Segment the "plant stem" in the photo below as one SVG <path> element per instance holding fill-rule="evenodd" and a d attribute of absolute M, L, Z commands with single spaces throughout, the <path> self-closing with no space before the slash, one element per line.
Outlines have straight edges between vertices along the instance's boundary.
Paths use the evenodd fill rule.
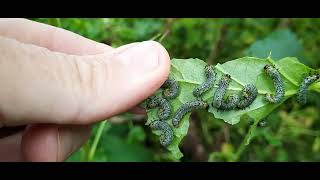
<path fill-rule="evenodd" d="M 61 27 L 61 25 L 60 18 L 48 18 L 48 23 L 53 26 L 60 27 Z"/>
<path fill-rule="evenodd" d="M 290 26 L 291 19 L 289 18 L 281 18 L 280 20 L 277 28 L 288 28 L 289 24 Z"/>
<path fill-rule="evenodd" d="M 159 37 L 160 37 L 162 33 L 158 33 L 157 35 L 153 36 L 150 40 L 150 41 L 154 41 L 155 40 Z"/>
<path fill-rule="evenodd" d="M 88 157 L 88 161 L 91 161 L 94 157 L 97 146 L 100 140 L 101 136 L 106 124 L 107 120 L 104 121 L 99 124 L 98 130 L 96 134 L 92 145 L 89 152 Z"/>
<path fill-rule="evenodd" d="M 238 150 L 235 155 L 233 161 L 238 161 L 240 158 L 246 147 L 248 146 L 254 132 L 260 120 L 261 119 L 255 119 L 253 124 L 251 125 L 249 130 L 245 137 L 245 138 L 242 142 L 238 149 Z"/>
<path fill-rule="evenodd" d="M 160 44 L 169 33 L 170 35 L 172 25 L 175 19 L 173 18 L 167 18 L 165 24 L 164 32 L 163 32 L 161 37 L 160 37 L 158 41 Z"/>
<path fill-rule="evenodd" d="M 134 127 L 133 118 L 131 116 L 128 120 L 128 126 L 130 130 Z"/>
<path fill-rule="evenodd" d="M 218 56 L 221 48 L 222 48 L 225 38 L 227 31 L 227 26 L 228 25 L 225 24 L 221 25 L 218 36 L 217 40 L 213 43 L 211 50 L 208 57 L 207 63 L 213 65 L 211 64 L 216 64 L 217 59 L 216 59 Z"/>
<path fill-rule="evenodd" d="M 83 162 L 88 161 L 89 147 L 90 149 L 89 142 L 86 142 L 82 148 L 81 159 Z"/>
<path fill-rule="evenodd" d="M 158 42 L 161 43 L 165 37 L 169 34 L 170 31 L 168 29 L 167 32 L 166 30 L 160 38 Z"/>
<path fill-rule="evenodd" d="M 199 124 L 200 124 L 201 134 L 206 146 L 212 146 L 213 142 L 212 141 L 212 136 L 210 134 L 208 124 L 207 117 L 208 119 L 207 115 L 206 115 L 199 111 L 200 112 L 195 113 L 195 114 L 198 120 L 199 119 L 200 119 Z"/>

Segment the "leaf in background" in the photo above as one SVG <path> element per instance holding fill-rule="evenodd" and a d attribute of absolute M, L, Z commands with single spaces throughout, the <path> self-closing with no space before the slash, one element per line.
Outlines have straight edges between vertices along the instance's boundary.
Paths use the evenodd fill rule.
<path fill-rule="evenodd" d="M 144 142 L 146 138 L 146 135 L 144 129 L 140 126 L 135 126 L 131 129 L 130 130 L 128 134 L 128 137 L 127 142 L 133 144 L 138 144 Z"/>
<path fill-rule="evenodd" d="M 79 162 L 84 161 L 85 157 L 84 159 L 84 149 L 82 148 L 78 150 L 71 154 L 70 157 L 69 157 L 64 161 L 67 162 Z"/>
<path fill-rule="evenodd" d="M 261 58 L 267 58 L 271 51 L 271 58 L 275 60 L 278 60 L 285 57 L 301 57 L 303 48 L 300 43 L 298 39 L 294 33 L 288 29 L 281 29 L 275 31 L 265 38 L 266 39 L 259 40 L 252 44 L 249 48 L 247 53 L 249 57 L 250 56 Z"/>
<path fill-rule="evenodd" d="M 114 134 L 106 134 L 103 140 L 103 141 L 107 142 L 103 149 L 99 150 L 102 152 L 100 154 L 107 156 L 107 161 L 110 162 L 150 162 L 154 161 L 152 151 L 151 151 L 143 146 L 145 145 L 128 143 L 125 139 L 118 136 Z"/>
<path fill-rule="evenodd" d="M 140 131 L 143 130 L 137 126 L 133 126 L 133 128 L 129 128 L 127 124 L 110 124 L 110 129 L 103 134 L 101 138 L 100 142 L 94 157 L 91 161 L 117 162 L 143 162 L 148 161 L 146 162 L 154 161 L 153 153 L 149 148 L 145 147 L 142 141 L 144 135 L 140 135 L 145 133 Z"/>
<path fill-rule="evenodd" d="M 259 94 L 257 98 L 251 105 L 251 106 L 243 110 L 235 110 L 222 112 L 217 110 L 211 106 L 213 95 L 217 87 L 217 84 L 203 96 L 203 99 L 210 103 L 208 111 L 213 114 L 215 118 L 224 120 L 226 122 L 233 125 L 238 123 L 242 117 L 246 115 L 256 120 L 261 119 L 265 117 L 289 98 L 297 93 L 298 85 L 305 74 L 316 71 L 298 62 L 297 58 L 284 58 L 276 62 L 271 59 L 272 58 L 261 59 L 253 57 L 244 57 L 222 64 L 217 64 L 215 67 L 219 80 L 222 75 L 227 73 L 231 75 L 233 81 L 229 84 L 227 95 L 231 93 L 237 93 L 240 95 L 243 86 L 249 83 L 252 83 L 256 85 Z M 205 81 L 204 72 L 205 62 L 199 59 L 172 59 L 171 66 L 170 76 L 174 77 L 181 85 L 181 91 L 179 96 L 171 102 L 173 109 L 173 114 L 183 104 L 189 101 L 196 99 L 192 94 L 192 90 L 198 85 Z M 274 93 L 273 81 L 264 74 L 263 69 L 266 64 L 272 64 L 276 65 L 283 77 L 286 91 L 284 100 L 280 103 L 276 104 L 271 104 L 265 101 L 265 93 Z M 174 130 L 175 138 L 172 144 L 167 147 L 170 155 L 171 159 L 175 160 L 179 159 L 183 156 L 179 149 L 179 145 L 188 132 L 189 124 L 189 118 L 192 113 L 188 113 L 182 120 L 179 128 L 173 128 Z M 157 118 L 157 109 L 148 109 L 147 112 L 148 116 L 147 125 Z M 315 90 L 320 82 L 319 82 L 310 87 L 310 89 Z M 168 121 L 172 127 L 171 117 Z M 160 132 L 154 131 L 158 136 Z M 156 93 L 159 94 L 160 90 Z"/>

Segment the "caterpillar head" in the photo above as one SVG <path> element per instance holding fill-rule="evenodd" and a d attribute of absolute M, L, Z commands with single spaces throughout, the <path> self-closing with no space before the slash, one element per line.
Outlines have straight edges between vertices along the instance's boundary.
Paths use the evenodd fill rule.
<path fill-rule="evenodd" d="M 264 69 L 266 72 L 273 70 L 271 69 L 274 69 L 274 66 L 272 65 L 266 65 L 265 64 Z"/>
<path fill-rule="evenodd" d="M 271 65 L 265 65 L 264 68 L 266 71 L 269 67 L 270 68 Z"/>
<path fill-rule="evenodd" d="M 150 108 L 154 108 L 158 106 L 159 104 L 159 98 L 156 96 L 151 96 L 153 97 L 149 97 L 147 100 L 147 107 Z"/>
<path fill-rule="evenodd" d="M 243 96 L 246 98 L 248 98 L 250 95 L 258 93 L 257 92 L 257 88 L 252 84 L 248 84 L 244 86 L 243 92 Z"/>
<path fill-rule="evenodd" d="M 163 95 L 166 97 L 171 95 L 171 93 L 170 89 L 166 89 L 163 91 Z"/>
<path fill-rule="evenodd" d="M 212 71 L 213 71 L 213 66 L 208 64 L 204 66 L 206 67 L 204 68 L 207 75 Z"/>
<path fill-rule="evenodd" d="M 308 78 L 307 76 L 305 80 L 308 81 L 312 82 L 315 81 L 319 80 L 320 76 L 319 74 L 311 74 L 313 75 L 309 75 Z"/>
<path fill-rule="evenodd" d="M 265 71 L 269 76 L 274 77 L 278 76 L 279 72 L 278 74 L 278 69 L 273 65 L 265 65 L 264 68 Z"/>
<path fill-rule="evenodd" d="M 211 65 L 210 64 L 206 64 L 205 66 L 205 70 L 207 70 L 211 68 Z"/>
<path fill-rule="evenodd" d="M 165 82 L 161 85 L 161 88 L 165 88 L 169 87 L 172 83 L 174 80 L 175 82 L 175 79 L 169 75 Z"/>
<path fill-rule="evenodd" d="M 200 109 L 204 109 L 208 108 L 209 104 L 205 101 L 202 100 L 202 98 L 197 98 L 197 102 L 193 102 L 196 103 L 194 105 L 195 107 L 199 107 Z"/>
<path fill-rule="evenodd" d="M 231 94 L 233 95 L 229 95 L 226 101 L 224 101 L 222 105 L 218 108 L 224 111 L 227 111 L 235 109 L 239 101 L 239 96 L 236 94 Z"/>
<path fill-rule="evenodd" d="M 221 81 L 225 82 L 226 84 L 230 83 L 231 79 L 231 75 L 227 74 L 224 74 L 221 79 Z"/>
<path fill-rule="evenodd" d="M 199 101 L 199 106 L 204 108 L 208 108 L 209 104 L 207 102 L 203 101 L 201 101 L 200 103 Z"/>
<path fill-rule="evenodd" d="M 231 81 L 231 75 L 227 74 L 224 76 L 224 78 L 228 85 Z"/>
<path fill-rule="evenodd" d="M 250 91 L 249 91 L 246 89 L 244 89 L 243 92 L 243 96 L 244 98 L 248 98 L 250 95 Z"/>
<path fill-rule="evenodd" d="M 149 126 L 153 129 L 157 130 L 161 129 L 161 122 L 159 120 L 155 120 L 151 122 Z"/>

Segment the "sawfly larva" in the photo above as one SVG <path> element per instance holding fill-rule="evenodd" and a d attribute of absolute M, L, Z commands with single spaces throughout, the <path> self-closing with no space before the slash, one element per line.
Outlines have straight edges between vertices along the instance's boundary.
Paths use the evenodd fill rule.
<path fill-rule="evenodd" d="M 212 88 L 216 79 L 216 73 L 211 65 L 206 65 L 204 69 L 205 73 L 204 73 L 206 78 L 205 82 L 204 82 L 198 86 L 193 90 L 193 94 L 195 97 L 199 97 L 203 95 L 206 92 Z"/>
<path fill-rule="evenodd" d="M 166 120 L 170 117 L 172 109 L 172 108 L 169 101 L 166 99 L 160 96 L 153 96 L 148 99 L 147 104 L 148 107 L 151 108 L 159 107 L 158 114 L 158 118 L 161 120 Z"/>
<path fill-rule="evenodd" d="M 233 94 L 229 96 L 228 97 L 226 101 L 222 101 L 221 106 L 218 108 L 221 110 L 232 110 L 236 108 L 239 101 L 239 99 L 238 95 L 234 94 Z"/>
<path fill-rule="evenodd" d="M 273 95 L 269 93 L 266 94 L 266 100 L 270 102 L 271 103 L 279 103 L 283 98 L 285 94 L 285 89 L 283 80 L 278 70 L 272 65 L 267 65 L 263 67 L 267 75 L 272 78 L 273 83 L 275 87 L 275 94 Z"/>
<path fill-rule="evenodd" d="M 258 91 L 256 87 L 254 86 L 256 85 L 251 84 L 247 84 L 247 86 L 246 84 L 242 90 L 242 95 L 239 102 L 237 106 L 238 109 L 243 109 L 250 106 L 257 97 L 258 95 Z"/>
<path fill-rule="evenodd" d="M 318 80 L 319 80 L 320 76 L 319 74 L 314 74 L 316 75 L 310 75 L 304 78 L 301 83 L 300 83 L 298 92 L 297 96 L 297 100 L 299 104 L 304 105 L 307 103 L 307 97 L 308 87 L 313 83 Z"/>
<path fill-rule="evenodd" d="M 150 128 L 154 130 L 159 130 L 161 131 L 160 138 L 160 144 L 165 147 L 166 147 L 172 143 L 174 136 L 174 135 L 173 131 L 171 127 L 168 123 L 164 121 L 157 120 L 152 122 L 151 121 Z"/>
<path fill-rule="evenodd" d="M 168 99 L 174 99 L 179 95 L 180 91 L 180 86 L 178 82 L 172 77 L 168 77 L 168 78 L 161 87 L 162 88 L 164 88 L 163 92 L 163 96 Z"/>
<path fill-rule="evenodd" d="M 213 99 L 212 106 L 219 109 L 222 103 L 224 96 L 226 93 L 228 87 L 231 81 L 231 76 L 228 74 L 224 74 L 219 81 L 218 86 L 215 92 L 214 93 Z"/>
<path fill-rule="evenodd" d="M 172 120 L 172 122 L 173 126 L 177 128 L 178 127 L 181 120 L 186 114 L 193 111 L 193 110 L 202 109 L 206 109 L 208 106 L 207 102 L 200 100 L 194 100 L 187 102 L 180 107 L 177 111 Z"/>

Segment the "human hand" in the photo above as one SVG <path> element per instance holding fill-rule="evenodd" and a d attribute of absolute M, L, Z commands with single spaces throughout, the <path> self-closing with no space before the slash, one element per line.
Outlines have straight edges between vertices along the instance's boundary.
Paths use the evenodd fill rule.
<path fill-rule="evenodd" d="M 115 48 L 90 40 L 68 31 L 47 25 L 24 19 L 0 19 L 0 81 L 1 85 L 0 92 L 0 127 L 27 125 L 22 132 L 0 139 L 0 161 L 63 161 L 81 146 L 89 137 L 92 124 L 134 108 L 141 102 L 156 91 L 168 77 L 170 66 L 170 58 L 166 50 L 158 43 L 151 41 L 130 44 Z"/>

